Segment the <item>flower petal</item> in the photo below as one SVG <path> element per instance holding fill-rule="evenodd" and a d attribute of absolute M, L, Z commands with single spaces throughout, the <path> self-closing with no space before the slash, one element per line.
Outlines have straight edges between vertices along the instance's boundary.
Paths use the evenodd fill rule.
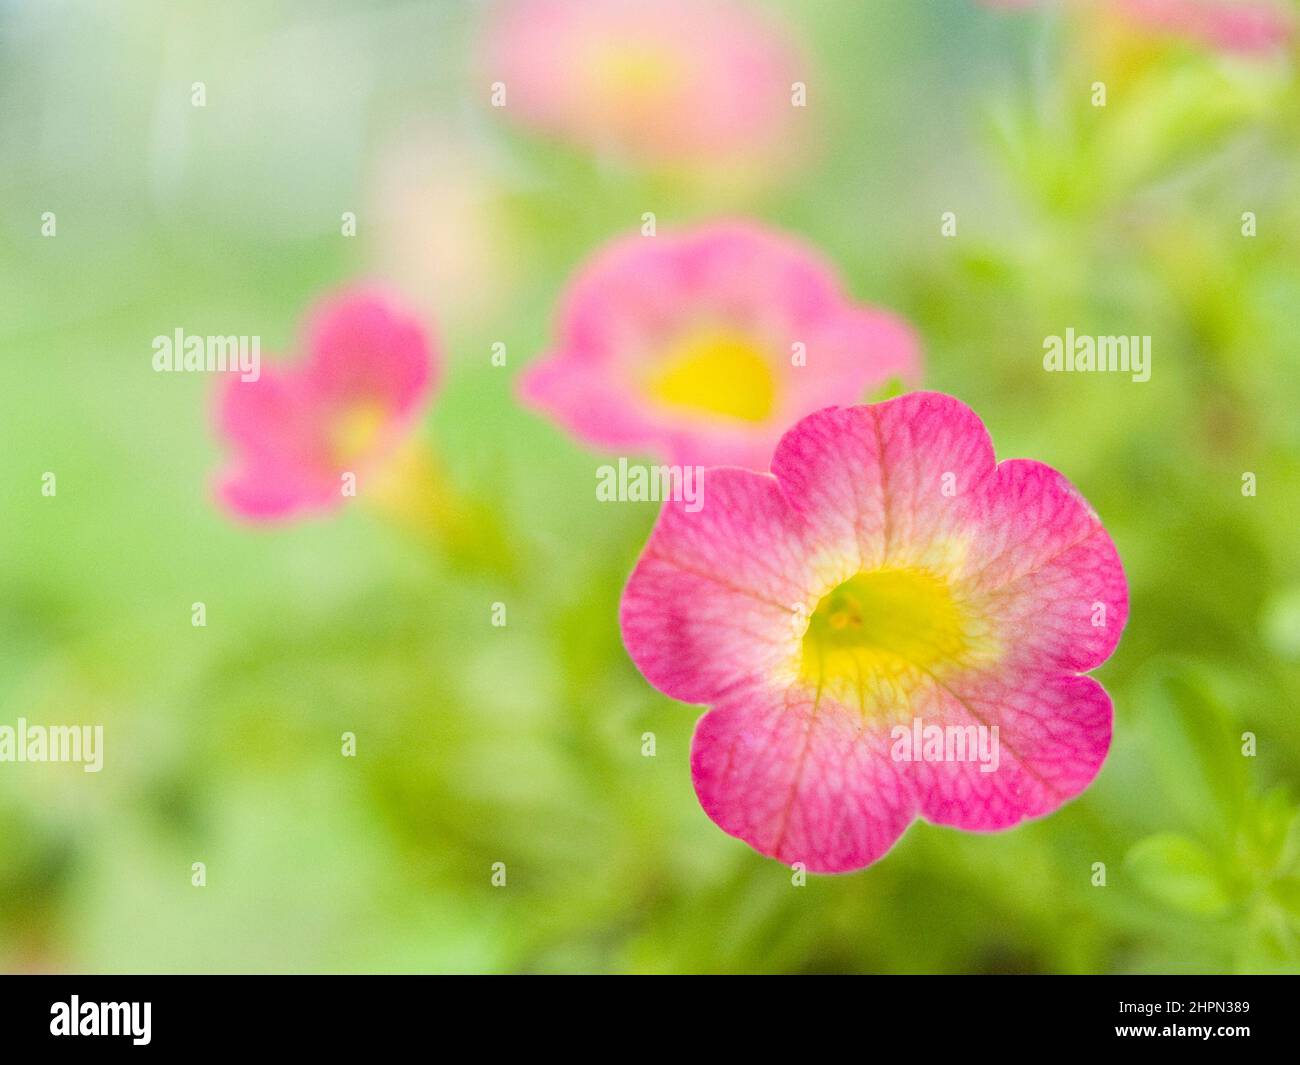
<path fill-rule="evenodd" d="M 216 496 L 230 509 L 242 517 L 254 519 L 280 518 L 329 500 L 338 485 L 333 478 L 300 380 L 264 366 L 258 380 L 245 382 L 234 377 L 224 381 L 218 395 L 216 417 L 218 432 L 234 444 L 237 452 L 228 469 L 218 476 Z"/>
<path fill-rule="evenodd" d="M 948 687 L 933 685 L 912 705 L 925 724 L 998 727 L 999 756 L 996 771 L 984 772 L 976 759 L 905 763 L 920 801 L 920 815 L 931 822 L 969 830 L 997 830 L 1013 826 L 1022 820 L 1047 814 L 1084 790 L 1096 776 L 1111 744 L 1112 702 L 1102 686 L 1090 677 L 1060 674 L 1024 673 L 1018 675 L 968 676 Z"/>
<path fill-rule="evenodd" d="M 339 481 L 310 472 L 304 475 L 291 473 L 287 467 L 261 465 L 240 470 L 223 476 L 217 481 L 216 492 L 219 501 L 241 517 L 256 521 L 288 518 L 299 513 L 326 507 L 341 500 Z"/>
<path fill-rule="evenodd" d="M 257 380 L 244 381 L 234 376 L 221 381 L 217 394 L 216 419 L 218 432 L 246 453 L 271 457 L 287 456 L 296 461 L 305 461 L 311 458 L 311 451 L 303 445 L 310 438 L 303 394 L 298 379 L 264 365 Z"/>
<path fill-rule="evenodd" d="M 643 416 L 626 391 L 588 365 L 584 359 L 558 355 L 546 355 L 529 365 L 519 377 L 517 388 L 521 400 L 529 406 L 551 416 L 583 436 L 591 443 L 607 449 L 652 449 L 661 436 L 657 428 Z"/>
<path fill-rule="evenodd" d="M 674 698 L 699 703 L 710 701 L 739 685 L 783 671 L 796 653 L 807 621 L 796 613 L 805 598 L 810 562 L 800 527 L 772 477 L 737 469 L 725 468 L 703 471 L 702 507 L 692 514 L 682 502 L 667 502 L 623 594 L 620 617 L 626 648 L 650 683 Z"/>
<path fill-rule="evenodd" d="M 970 609 L 996 626 L 1000 642 L 1017 662 L 1033 662 L 1037 669 L 1052 668 L 1080 672 L 1098 667 L 1113 652 L 1128 617 L 1128 589 L 1119 555 L 1095 512 L 1064 476 L 1044 464 L 1030 460 L 1006 460 L 999 465 L 979 509 L 979 549 L 968 556 L 966 569 L 958 575 Z"/>
<path fill-rule="evenodd" d="M 808 521 L 818 542 L 832 543 L 857 558 L 856 570 L 929 563 L 946 568 L 963 547 L 956 539 L 973 517 L 972 503 L 995 468 L 992 445 L 980 418 L 957 399 L 938 393 L 916 392 L 874 405 L 825 409 L 802 420 L 780 440 L 772 464 L 773 471 L 795 510 Z"/>
<path fill-rule="evenodd" d="M 888 732 L 865 727 L 857 714 L 830 702 L 818 705 L 813 695 L 798 687 L 785 695 L 770 691 L 742 693 L 707 713 L 696 726 L 691 755 L 693 781 L 703 809 L 723 830 L 784 863 L 802 862 L 809 871 L 829 873 L 858 869 L 882 857 L 914 818 L 916 802 L 910 785 L 890 758 Z"/>
<path fill-rule="evenodd" d="M 308 375 L 320 399 L 346 406 L 370 400 L 399 418 L 414 413 L 434 383 L 436 368 L 426 331 L 416 318 L 400 310 L 394 301 L 379 291 L 360 289 L 321 302 L 312 313 L 307 329 L 307 343 L 310 356 Z"/>

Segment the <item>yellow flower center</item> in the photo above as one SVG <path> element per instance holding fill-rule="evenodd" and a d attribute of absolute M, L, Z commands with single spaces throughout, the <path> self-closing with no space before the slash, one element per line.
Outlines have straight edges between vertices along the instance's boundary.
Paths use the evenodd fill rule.
<path fill-rule="evenodd" d="M 860 705 L 864 710 L 876 700 L 867 693 L 875 691 L 881 682 L 892 682 L 915 672 L 930 673 L 962 657 L 969 648 L 966 620 L 946 580 L 928 571 L 909 567 L 858 573 L 823 596 L 812 615 L 803 639 L 801 673 L 808 681 L 835 698 Z"/>
<path fill-rule="evenodd" d="M 649 382 L 648 392 L 657 402 L 682 410 L 752 422 L 762 422 L 772 415 L 776 401 L 776 380 L 770 364 L 759 347 L 745 337 L 729 333 L 707 333 L 691 337 L 669 352 L 662 366 Z"/>
<path fill-rule="evenodd" d="M 373 400 L 352 404 L 336 415 L 332 423 L 329 441 L 332 456 L 336 462 L 345 465 L 365 456 L 375 448 L 388 418 L 387 412 L 383 405 Z"/>
<path fill-rule="evenodd" d="M 613 98 L 626 106 L 635 103 L 648 104 L 661 103 L 673 92 L 681 77 L 679 60 L 671 51 L 661 46 L 620 38 L 612 41 L 602 41 L 591 49 L 587 65 L 587 76 L 593 92 L 600 98 Z"/>

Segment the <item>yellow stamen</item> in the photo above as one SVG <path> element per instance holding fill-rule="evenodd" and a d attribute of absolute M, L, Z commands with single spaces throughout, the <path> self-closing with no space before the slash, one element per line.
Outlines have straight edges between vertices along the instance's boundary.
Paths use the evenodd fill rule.
<path fill-rule="evenodd" d="M 368 401 L 353 404 L 336 416 L 331 426 L 330 443 L 333 459 L 344 465 L 363 457 L 374 448 L 379 441 L 380 433 L 388 418 L 386 409 L 379 402 Z"/>
<path fill-rule="evenodd" d="M 776 401 L 776 380 L 769 361 L 755 344 L 741 336 L 728 333 L 706 333 L 690 338 L 669 353 L 662 367 L 649 383 L 648 391 L 655 400 L 670 407 L 750 422 L 762 422 L 772 415 Z"/>
<path fill-rule="evenodd" d="M 872 700 L 865 694 L 880 684 L 923 673 L 933 673 L 962 658 L 970 650 L 969 625 L 946 580 L 926 570 L 908 567 L 859 573 L 828 592 L 816 606 L 803 639 L 801 671 L 806 680 L 836 698 L 861 705 L 864 711 Z"/>
<path fill-rule="evenodd" d="M 592 48 L 587 64 L 587 74 L 594 92 L 605 99 L 611 97 L 625 104 L 663 100 L 680 80 L 680 65 L 674 54 L 665 48 L 631 40 L 620 39 L 615 42 L 604 42 Z"/>

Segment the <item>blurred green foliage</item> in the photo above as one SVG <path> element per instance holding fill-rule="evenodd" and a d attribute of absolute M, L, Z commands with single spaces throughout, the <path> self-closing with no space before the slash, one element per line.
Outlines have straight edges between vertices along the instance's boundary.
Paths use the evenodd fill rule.
<path fill-rule="evenodd" d="M 1180 972 L 1300 969 L 1300 718 L 1300 379 L 1300 100 L 1292 58 L 1230 61 L 1177 42 L 1117 42 L 1053 10 L 1001 17 L 965 1 L 778 4 L 807 49 L 816 150 L 767 182 L 733 183 L 725 173 L 642 172 L 500 128 L 471 62 L 482 4 L 276 3 L 3 6 L 0 15 L 0 720 L 104 723 L 107 769 L 0 764 L 0 966 L 10 970 Z M 885 859 L 862 873 L 791 885 L 789 871 L 717 831 L 695 802 L 686 757 L 696 710 L 657 696 L 622 653 L 615 614 L 622 583 L 654 519 L 653 505 L 597 505 L 593 455 L 513 401 L 512 374 L 545 344 L 557 295 L 575 265 L 650 209 L 665 227 L 719 214 L 754 215 L 807 236 L 840 265 L 852 292 L 913 320 L 925 342 L 928 386 L 957 394 L 986 420 L 1000 456 L 1034 456 L 1064 471 L 1094 504 L 1117 542 L 1132 588 L 1132 619 L 1117 654 L 1098 674 L 1116 700 L 1115 745 L 1094 787 L 1054 816 L 993 836 L 915 825 Z M 150 338 L 166 331 L 253 333 L 286 352 L 303 309 L 323 290 L 359 276 L 393 279 L 439 324 L 449 371 L 423 431 L 483 520 L 489 557 L 508 550 L 519 567 L 510 581 L 472 551 L 447 558 L 362 510 L 266 532 L 231 524 L 207 494 L 220 455 L 209 426 L 208 380 L 151 373 Z M 1152 380 L 1042 373 L 1042 337 L 1065 330 L 1154 336 Z M 403 173 L 413 151 L 416 213 L 383 227 L 385 159 Z M 358 238 L 339 237 L 340 213 L 358 211 Z M 957 212 L 958 237 L 940 237 L 941 212 Z M 57 212 L 58 238 L 39 235 L 43 211 Z M 207 108 L 189 106 L 193 81 L 207 82 Z M 340 758 L 342 732 L 357 734 L 358 757 Z M 207 888 L 189 886 L 193 861 L 207 863 Z M 42 472 L 57 472 L 58 497 L 40 495 Z M 207 603 L 207 628 L 190 626 L 192 602 Z M 491 887 L 492 863 L 507 863 L 508 887 Z M 495 341 L 510 352 L 505 371 L 489 363 Z M 489 624 L 496 600 L 508 602 L 508 625 Z"/>

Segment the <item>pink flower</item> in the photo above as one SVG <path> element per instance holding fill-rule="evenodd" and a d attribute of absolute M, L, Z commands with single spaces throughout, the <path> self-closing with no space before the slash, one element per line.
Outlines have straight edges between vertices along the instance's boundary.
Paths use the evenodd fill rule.
<path fill-rule="evenodd" d="M 765 22 L 756 12 L 724 0 L 514 0 L 490 28 L 484 64 L 486 78 L 505 87 L 504 114 L 526 126 L 589 149 L 614 152 L 640 160 L 665 161 L 766 154 L 783 146 L 796 113 L 792 105 L 793 82 L 800 79 L 799 62 L 781 31 Z"/>
<path fill-rule="evenodd" d="M 1135 28 L 1150 33 L 1165 33 L 1181 37 L 1225 52 L 1244 54 L 1265 54 L 1288 46 L 1294 30 L 1294 18 L 1273 0 L 1107 0 L 1106 7 Z M 1042 0 L 982 0 L 985 6 L 1004 9 L 1022 8 L 1039 4 Z"/>
<path fill-rule="evenodd" d="M 1127 585 L 1115 548 L 1094 512 L 1062 475 L 1034 460 L 996 462 L 987 432 L 975 413 L 946 394 L 914 393 L 874 405 L 825 409 L 802 420 L 780 441 L 769 475 L 734 469 L 706 470 L 701 510 L 667 503 L 623 594 L 621 622 L 625 645 L 647 680 L 670 697 L 711 706 L 695 730 L 691 758 L 694 785 L 704 810 L 721 827 L 766 855 L 822 873 L 859 869 L 880 858 L 915 818 L 968 830 L 995 831 L 1054 810 L 1092 782 L 1110 746 L 1112 711 L 1105 689 L 1082 672 L 1099 666 L 1114 650 L 1128 613 Z M 926 731 L 938 727 L 938 759 Z M 969 757 L 987 743 L 992 759 Z"/>
<path fill-rule="evenodd" d="M 1287 12 L 1271 2 L 1233 2 L 1229 0 L 1117 0 L 1120 11 L 1134 23 L 1151 31 L 1165 32 L 1185 37 L 1223 51 L 1247 54 L 1267 53 L 1286 46 L 1294 29 L 1293 19 Z"/>
<path fill-rule="evenodd" d="M 257 380 L 245 381 L 233 376 L 219 393 L 217 428 L 236 453 L 233 463 L 218 477 L 217 496 L 226 507 L 242 518 L 266 521 L 331 509 L 344 502 L 344 474 L 352 473 L 360 481 L 364 473 L 381 465 L 411 428 L 433 386 L 437 368 L 422 324 L 382 292 L 353 288 L 316 305 L 305 332 L 306 357 L 295 366 L 263 366 Z"/>
<path fill-rule="evenodd" d="M 683 465 L 740 465 L 765 471 L 781 433 L 803 415 L 830 404 L 860 401 L 866 391 L 897 377 L 912 379 L 919 370 L 918 345 L 909 327 L 891 315 L 850 302 L 831 268 L 802 242 L 751 223 L 710 224 L 675 235 L 633 236 L 613 242 L 580 272 L 564 299 L 555 349 L 524 372 L 521 396 L 596 447 L 651 453 Z"/>

